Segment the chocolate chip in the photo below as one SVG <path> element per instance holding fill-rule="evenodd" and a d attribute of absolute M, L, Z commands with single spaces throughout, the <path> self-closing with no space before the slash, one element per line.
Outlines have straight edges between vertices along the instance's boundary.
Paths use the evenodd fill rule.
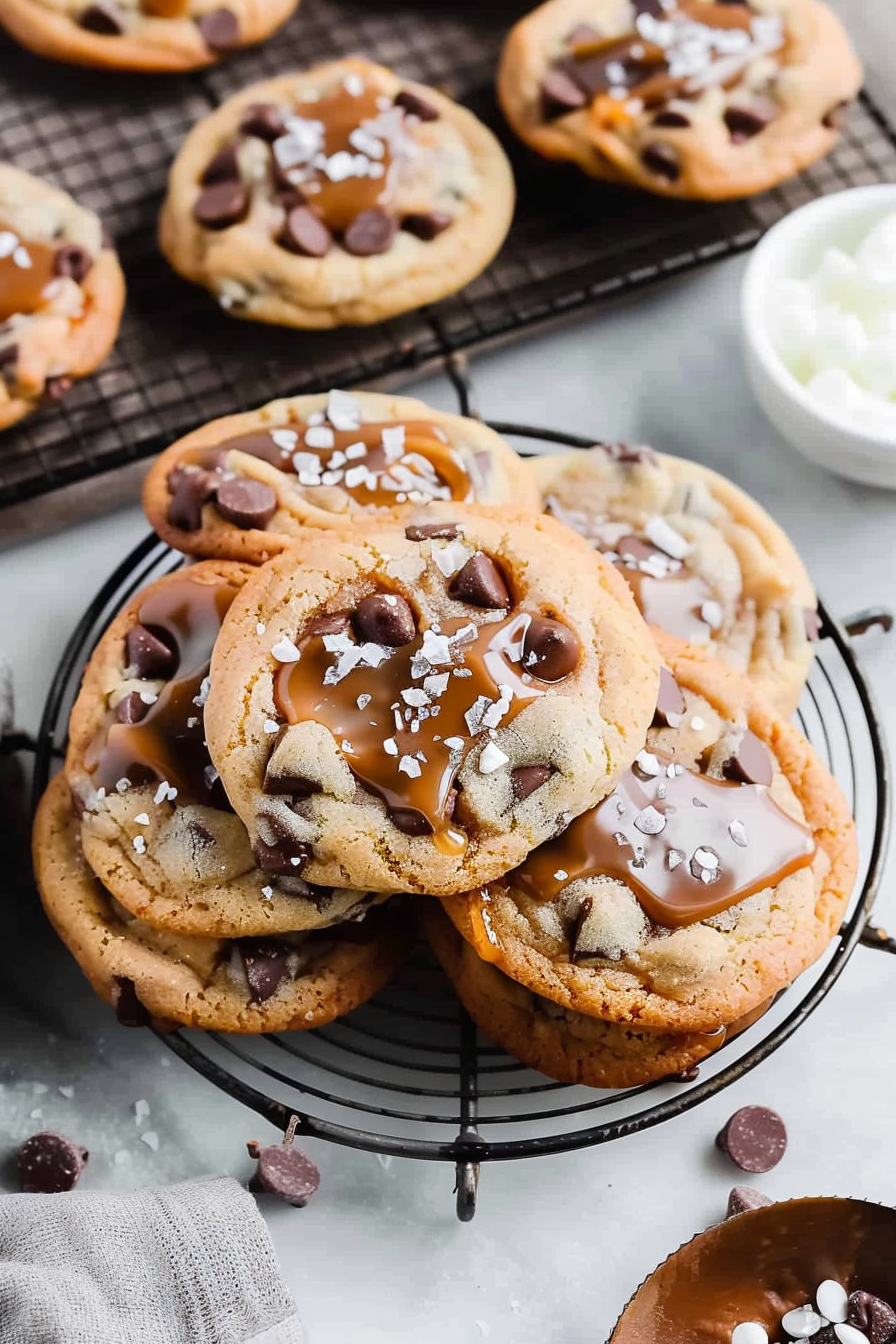
<path fill-rule="evenodd" d="M 113 1005 L 119 1024 L 129 1028 L 138 1028 L 148 1026 L 151 1021 L 151 1014 L 139 999 L 134 982 L 129 978 L 116 976 L 114 980 L 113 993 Z"/>
<path fill-rule="evenodd" d="M 744 107 L 731 106 L 726 109 L 723 119 L 733 142 L 742 143 L 754 137 L 767 127 L 771 119 L 770 115 L 761 110 Z"/>
<path fill-rule="evenodd" d="M 237 146 L 234 142 L 221 147 L 208 163 L 199 180 L 201 185 L 206 186 L 221 182 L 232 181 L 239 181 L 240 175 Z"/>
<path fill-rule="evenodd" d="M 249 1188 L 255 1193 L 267 1193 L 275 1196 L 295 1207 L 304 1207 L 320 1186 L 320 1172 L 311 1159 L 300 1150 L 293 1146 L 295 1123 L 291 1124 L 282 1144 L 263 1147 L 256 1142 L 247 1143 L 248 1154 L 258 1160 L 258 1166 L 250 1182 Z"/>
<path fill-rule="evenodd" d="M 716 1139 L 717 1146 L 741 1169 L 753 1173 L 763 1173 L 772 1170 L 783 1158 L 787 1144 L 787 1135 L 785 1126 L 779 1115 L 769 1108 L 758 1106 L 747 1106 L 737 1111 L 729 1120 Z"/>
<path fill-rule="evenodd" d="M 746 729 L 734 753 L 722 765 L 722 772 L 725 777 L 742 783 L 769 786 L 773 778 L 773 766 L 770 754 L 763 742 L 750 731 Z"/>
<path fill-rule="evenodd" d="M 412 609 L 404 598 L 396 595 L 380 593 L 364 598 L 359 604 L 354 617 L 354 624 L 359 637 L 365 641 L 390 647 L 402 647 L 412 642 L 416 636 L 416 623 Z"/>
<path fill-rule="evenodd" d="M 121 35 L 125 30 L 125 18 L 117 6 L 107 0 L 98 0 L 81 12 L 78 22 L 83 29 L 101 35 Z"/>
<path fill-rule="evenodd" d="M 115 710 L 115 715 L 117 722 L 125 724 L 136 724 L 144 718 L 150 707 L 141 697 L 138 692 L 130 692 L 119 701 Z"/>
<path fill-rule="evenodd" d="M 196 531 L 201 527 L 202 519 L 201 511 L 203 504 L 213 499 L 222 480 L 217 473 L 202 469 L 190 470 L 177 468 L 169 475 L 168 485 L 172 493 L 166 515 L 169 524 L 183 531 Z"/>
<path fill-rule="evenodd" d="M 498 610 L 509 607 L 511 599 L 507 584 L 497 564 L 488 556 L 480 551 L 470 557 L 449 584 L 448 591 L 452 599 L 485 609 Z"/>
<path fill-rule="evenodd" d="M 284 947 L 275 943 L 258 940 L 241 940 L 238 945 L 250 991 L 251 1001 L 255 1003 L 265 1002 L 275 993 L 288 974 L 288 953 Z"/>
<path fill-rule="evenodd" d="M 636 17 L 644 14 L 657 18 L 664 18 L 668 15 L 662 0 L 634 0 L 635 14 Z M 720 0 L 722 4 L 726 0 Z"/>
<path fill-rule="evenodd" d="M 435 523 L 423 525 L 411 525 L 405 528 L 405 535 L 408 540 L 419 541 L 434 539 L 454 540 L 460 533 L 456 523 Z"/>
<path fill-rule="evenodd" d="M 17 344 L 11 344 L 0 350 L 0 370 L 15 364 L 18 359 L 19 349 Z"/>
<path fill-rule="evenodd" d="M 586 22 L 580 22 L 567 34 L 566 45 L 573 48 L 602 41 L 604 36 L 601 32 Z"/>
<path fill-rule="evenodd" d="M 670 182 L 674 182 L 679 178 L 681 171 L 679 154 L 676 148 L 664 142 L 655 142 L 646 146 L 642 152 L 641 157 L 642 162 L 647 169 L 654 174 Z"/>
<path fill-rule="evenodd" d="M 25 1141 L 18 1154 L 18 1167 L 23 1193 L 55 1194 L 71 1190 L 77 1183 L 89 1156 L 88 1151 L 60 1134 L 46 1131 L 36 1134 Z"/>
<path fill-rule="evenodd" d="M 582 901 L 576 916 L 570 939 L 571 958 L 574 962 L 584 958 L 595 958 L 598 954 L 593 951 L 587 951 L 580 947 L 583 934 L 593 909 L 593 898 L 587 895 Z"/>
<path fill-rule="evenodd" d="M 816 642 L 821 638 L 822 621 L 820 616 L 816 609 L 808 608 L 803 612 L 805 634 L 807 639 L 811 642 Z"/>
<path fill-rule="evenodd" d="M 773 1201 L 763 1193 L 744 1186 L 735 1186 L 730 1190 L 725 1218 L 730 1218 L 745 1212 L 772 1205 Z"/>
<path fill-rule="evenodd" d="M 541 787 L 551 776 L 553 772 L 551 768 L 546 766 L 534 765 L 514 768 L 511 773 L 511 781 L 512 795 L 515 802 L 522 802 Z"/>
<path fill-rule="evenodd" d="M 307 777 L 287 770 L 283 772 L 273 771 L 269 762 L 264 781 L 263 790 L 266 794 L 279 796 L 288 795 L 298 798 L 304 798 L 320 791 L 320 785 Z"/>
<path fill-rule="evenodd" d="M 155 630 L 138 623 L 128 631 L 125 642 L 127 665 L 135 677 L 142 679 L 168 679 L 175 670 L 177 660 L 176 653 Z"/>
<path fill-rule="evenodd" d="M 281 874 L 297 874 L 313 855 L 312 845 L 289 838 L 280 839 L 275 845 L 269 845 L 257 837 L 252 847 L 257 864 L 265 872 Z"/>
<path fill-rule="evenodd" d="M 349 612 L 336 612 L 334 613 L 326 613 L 314 618 L 306 625 L 304 633 L 309 636 L 319 636 L 342 633 L 348 627 L 351 618 Z"/>
<path fill-rule="evenodd" d="M 822 123 L 827 129 L 838 130 L 841 128 L 845 119 L 845 113 L 850 105 L 850 100 L 843 100 L 834 105 L 822 118 Z"/>
<path fill-rule="evenodd" d="M 68 244 L 57 249 L 54 259 L 54 275 L 61 277 L 68 277 L 79 283 L 84 279 L 91 269 L 93 262 L 91 255 L 85 248 L 78 245 Z"/>
<path fill-rule="evenodd" d="M 616 550 L 621 558 L 633 561 L 637 565 L 663 553 L 634 535 L 624 536 L 617 544 Z"/>
<path fill-rule="evenodd" d="M 285 134 L 286 128 L 280 108 L 273 104 L 260 103 L 249 105 L 239 125 L 240 131 L 244 134 L 272 142 Z"/>
<path fill-rule="evenodd" d="M 577 636 L 569 627 L 557 621 L 537 615 L 532 617 L 524 636 L 522 664 L 526 671 L 543 681 L 555 683 L 570 675 L 577 665 L 580 657 L 581 647 Z"/>
<path fill-rule="evenodd" d="M 547 71 L 542 82 L 541 91 L 541 103 L 543 116 L 547 119 L 558 117 L 580 109 L 585 106 L 588 100 L 585 92 L 566 71 L 555 67 Z"/>
<path fill-rule="evenodd" d="M 377 208 L 360 211 L 344 231 L 342 242 L 347 252 L 359 257 L 368 257 L 385 253 L 392 247 L 397 231 L 396 223 L 388 214 Z"/>
<path fill-rule="evenodd" d="M 433 829 L 431 824 L 424 814 L 412 808 L 396 808 L 389 811 L 390 819 L 398 830 L 407 835 L 414 837 L 430 835 Z"/>
<path fill-rule="evenodd" d="M 237 477 L 219 484 L 215 501 L 217 510 L 225 519 L 241 529 L 264 529 L 277 510 L 277 498 L 273 489 L 265 483 L 247 477 Z"/>
<path fill-rule="evenodd" d="M 871 1344 L 891 1344 L 896 1336 L 896 1312 L 891 1305 L 870 1293 L 859 1290 L 849 1294 L 847 1322 L 864 1332 L 869 1338 Z"/>
<path fill-rule="evenodd" d="M 62 375 L 48 377 L 45 384 L 45 393 L 48 398 L 55 402 L 60 401 L 71 389 L 73 385 L 73 380 L 67 376 Z"/>
<path fill-rule="evenodd" d="M 691 120 L 683 113 L 674 109 L 667 109 L 655 114 L 652 125 L 670 128 L 687 128 L 691 126 Z"/>
<path fill-rule="evenodd" d="M 244 219 L 248 212 L 250 201 L 249 192 L 239 181 L 225 180 L 213 184 L 204 188 L 194 205 L 193 214 L 198 223 L 207 229 L 218 230 L 228 228 Z"/>
<path fill-rule="evenodd" d="M 279 243 L 287 249 L 300 255 L 319 258 L 325 256 L 331 248 L 333 239 L 330 231 L 314 211 L 305 205 L 299 204 L 289 210 L 282 230 L 278 238 Z"/>
<path fill-rule="evenodd" d="M 613 460 L 625 464 L 648 464 L 654 466 L 659 466 L 659 458 L 655 451 L 645 445 L 631 445 L 620 443 L 594 445 L 612 456 Z"/>
<path fill-rule="evenodd" d="M 278 188 L 274 194 L 274 200 L 287 214 L 293 209 L 301 205 L 306 204 L 306 199 L 302 192 L 297 188 L 293 186 Z"/>
<path fill-rule="evenodd" d="M 671 726 L 669 716 L 684 714 L 686 707 L 685 700 L 680 688 L 671 673 L 665 667 L 661 667 L 658 698 L 653 721 L 654 726 Z"/>
<path fill-rule="evenodd" d="M 197 26 L 207 46 L 212 52 L 219 53 L 231 51 L 240 45 L 240 32 L 238 19 L 231 10 L 221 7 L 200 16 L 196 19 Z"/>
<path fill-rule="evenodd" d="M 439 113 L 437 109 L 413 91 L 406 89 L 399 92 L 394 100 L 394 104 L 402 108 L 406 113 L 417 117 L 424 122 L 431 122 L 439 119 Z"/>
<path fill-rule="evenodd" d="M 405 215 L 402 220 L 401 225 L 402 230 L 409 233 L 423 241 L 432 241 L 453 223 L 453 216 L 445 212 L 431 211 L 429 212 L 416 212 Z"/>

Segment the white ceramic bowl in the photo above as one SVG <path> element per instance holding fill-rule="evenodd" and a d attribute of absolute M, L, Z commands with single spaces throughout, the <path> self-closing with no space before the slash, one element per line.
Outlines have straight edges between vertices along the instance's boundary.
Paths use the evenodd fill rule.
<path fill-rule="evenodd" d="M 792 213 L 772 228 L 755 249 L 743 280 L 741 295 L 741 318 L 744 355 L 751 385 L 766 414 L 783 436 L 807 458 L 840 475 L 861 482 L 896 489 L 896 441 L 835 418 L 812 398 L 784 363 L 773 346 L 768 331 L 768 289 L 785 279 L 803 279 L 815 270 L 826 247 L 837 246 L 852 253 L 879 219 L 896 209 L 896 185 L 884 184 L 852 189 L 818 199 Z"/>

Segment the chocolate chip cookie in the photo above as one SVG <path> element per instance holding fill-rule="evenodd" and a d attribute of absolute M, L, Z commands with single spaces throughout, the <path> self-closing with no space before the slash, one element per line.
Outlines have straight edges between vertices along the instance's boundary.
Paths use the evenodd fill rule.
<path fill-rule="evenodd" d="M 214 421 L 174 443 L 152 465 L 144 486 L 144 505 L 151 524 L 164 539 L 185 553 L 262 562 L 280 551 L 306 527 L 344 526 L 347 520 L 367 521 L 388 511 L 416 509 L 428 501 L 476 502 L 537 512 L 541 497 L 525 465 L 506 443 L 480 422 L 439 412 L 414 399 L 375 394 L 332 391 L 328 394 L 278 400 L 251 412 Z"/>
<path fill-rule="evenodd" d="M 550 0 L 515 25 L 505 46 L 498 75 L 499 99 L 516 134 L 547 158 L 573 161 L 592 176 L 632 184 L 662 195 L 709 199 L 741 197 L 768 189 L 828 153 L 837 140 L 839 114 L 861 88 L 862 70 L 838 17 L 820 0 Z"/>
<path fill-rule="evenodd" d="M 314 886 L 303 880 L 298 859 L 272 861 L 264 846 L 251 846 L 244 826 L 232 811 L 205 746 L 203 715 L 212 649 L 225 613 L 251 570 L 228 562 L 203 562 L 160 579 L 136 595 L 111 623 L 91 657 L 72 713 L 65 770 L 80 820 L 80 843 L 85 858 L 108 892 L 127 912 L 152 926 L 178 933 L 229 938 L 306 931 L 364 919 L 377 898 L 361 891 Z"/>
<path fill-rule="evenodd" d="M 305 880 L 375 891 L 411 890 L 444 896 L 507 871 L 562 823 L 603 796 L 642 742 L 657 697 L 657 654 L 623 580 L 576 535 L 550 520 L 437 503 L 407 520 L 351 531 L 310 531 L 250 578 L 228 611 L 213 655 L 205 724 L 210 752 L 228 795 L 255 842 L 282 856 L 301 855 Z"/>
<path fill-rule="evenodd" d="M 360 58 L 333 62 L 281 76 L 243 90 L 194 127 L 174 162 L 160 222 L 160 244 L 175 271 L 209 289 L 231 315 L 301 328 L 321 328 L 371 323 L 434 301 L 464 286 L 489 264 L 509 230 L 515 191 L 509 164 L 496 139 L 478 119 L 438 91 L 404 81 L 390 71 Z"/>
<path fill-rule="evenodd" d="M 536 851 L 506 879 L 446 902 L 447 912 L 481 956 L 536 993 L 572 1010 L 623 1024 L 675 1032 L 713 1031 L 755 1010 L 821 955 L 840 923 L 854 884 L 857 863 L 855 828 L 840 790 L 801 735 L 763 703 L 741 675 L 693 651 L 674 650 L 668 640 L 655 721 L 640 754 L 609 796 Z"/>
<path fill-rule="evenodd" d="M 52 781 L 42 800 L 35 820 L 33 850 L 36 879 L 48 917 L 98 994 L 114 1007 L 124 1025 L 179 1025 L 227 1032 L 254 1033 L 312 1029 L 350 1012 L 378 990 L 398 967 L 409 941 L 399 910 L 388 907 L 372 912 L 362 926 L 344 925 L 332 930 L 236 940 L 182 935 L 163 931 L 129 915 L 103 887 L 83 858 L 68 782 L 60 775 Z"/>
<path fill-rule="evenodd" d="M 77 379 L 93 371 L 107 358 L 117 335 L 125 294 L 124 280 L 116 254 L 104 233 L 100 219 L 63 192 L 9 164 L 0 164 L 0 430 L 14 423 L 45 400 L 58 401 Z"/>
<path fill-rule="evenodd" d="M 58 0 L 0 0 L 0 23 L 19 43 L 44 57 L 84 66 L 151 72 L 189 70 L 205 67 L 240 49 L 258 43 L 275 31 L 293 12 L 299 0 L 229 0 L 225 7 L 216 0 Z"/>
<path fill-rule="evenodd" d="M 529 465 L 540 490 L 545 510 L 577 530 L 610 559 L 630 585 L 647 622 L 686 642 L 703 645 L 718 658 L 746 673 L 783 714 L 793 713 L 810 668 L 819 631 L 815 594 L 804 567 L 786 535 L 759 504 L 727 480 L 703 466 L 642 447 L 603 443 L 588 451 L 531 459 Z"/>

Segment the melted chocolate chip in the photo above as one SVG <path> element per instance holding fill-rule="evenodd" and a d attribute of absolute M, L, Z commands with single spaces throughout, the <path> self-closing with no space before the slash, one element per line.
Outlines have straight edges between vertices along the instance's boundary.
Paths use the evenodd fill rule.
<path fill-rule="evenodd" d="M 811 642 L 817 642 L 821 636 L 822 623 L 821 618 L 817 610 L 810 608 L 806 608 L 803 613 L 806 638 Z"/>
<path fill-rule="evenodd" d="M 277 105 L 261 103 L 249 106 L 239 125 L 240 131 L 244 134 L 272 142 L 282 136 L 286 131 L 283 115 Z"/>
<path fill-rule="evenodd" d="M 257 864 L 263 871 L 281 874 L 297 874 L 313 855 L 313 849 L 309 844 L 285 838 L 280 840 L 274 845 L 269 845 L 257 838 L 252 847 Z"/>
<path fill-rule="evenodd" d="M 157 634 L 149 628 L 138 623 L 128 631 L 125 642 L 127 666 L 133 670 L 133 675 L 141 679 L 168 679 L 174 672 L 177 662 L 176 652 Z"/>
<path fill-rule="evenodd" d="M 277 498 L 273 489 L 265 483 L 246 477 L 237 477 L 219 484 L 216 497 L 216 508 L 225 519 L 241 529 L 264 529 L 270 521 L 277 509 Z"/>
<path fill-rule="evenodd" d="M 255 1003 L 264 1002 L 274 995 L 288 973 L 288 955 L 285 948 L 275 943 L 258 940 L 242 940 L 238 945 L 250 991 L 251 1000 Z"/>
<path fill-rule="evenodd" d="M 272 769 L 269 763 L 265 776 L 263 790 L 267 795 L 287 795 L 297 798 L 304 798 L 320 791 L 320 785 L 303 775 L 289 771 L 277 771 Z"/>
<path fill-rule="evenodd" d="M 90 271 L 93 263 L 89 252 L 84 248 L 78 245 L 68 244 L 57 249 L 54 260 L 54 272 L 56 276 L 72 278 L 75 282 L 80 283 Z"/>
<path fill-rule="evenodd" d="M 587 99 L 586 94 L 567 72 L 559 68 L 548 69 L 543 80 L 541 88 L 541 103 L 543 116 L 547 119 L 552 119 L 580 109 L 585 106 Z"/>
<path fill-rule="evenodd" d="M 99 0 L 90 5 L 81 12 L 78 22 L 83 29 L 101 35 L 121 35 L 125 30 L 125 21 L 122 12 L 109 0 Z"/>
<path fill-rule="evenodd" d="M 304 632 L 308 636 L 319 636 L 342 633 L 348 626 L 351 618 L 349 612 L 336 612 L 334 613 L 325 613 L 312 619 L 306 626 Z"/>
<path fill-rule="evenodd" d="M 379 593 L 365 598 L 359 603 L 354 619 L 356 630 L 362 640 L 390 647 L 402 647 L 412 642 L 416 636 L 416 623 L 412 609 L 404 598 L 396 595 Z"/>
<path fill-rule="evenodd" d="M 641 157 L 642 162 L 647 169 L 654 174 L 670 182 L 674 182 L 680 177 L 681 169 L 679 155 L 676 148 L 663 142 L 655 142 L 646 146 L 642 152 Z"/>
<path fill-rule="evenodd" d="M 723 119 L 732 139 L 735 143 L 742 143 L 754 137 L 767 127 L 771 119 L 770 115 L 763 110 L 755 108 L 731 106 L 726 109 Z"/>
<path fill-rule="evenodd" d="M 349 224 L 343 235 L 343 246 L 351 254 L 360 257 L 366 257 L 384 254 L 391 248 L 398 230 L 395 221 L 381 209 L 374 208 L 361 211 Z"/>
<path fill-rule="evenodd" d="M 747 1106 L 737 1111 L 729 1120 L 717 1137 L 717 1146 L 742 1170 L 754 1173 L 764 1173 L 773 1169 L 783 1158 L 787 1145 L 787 1133 L 783 1122 L 778 1114 L 769 1108 L 758 1106 Z"/>
<path fill-rule="evenodd" d="M 896 1336 L 896 1312 L 890 1304 L 865 1291 L 854 1291 L 849 1295 L 847 1320 L 849 1324 L 865 1332 L 872 1344 L 891 1344 Z"/>
<path fill-rule="evenodd" d="M 138 1028 L 148 1026 L 151 1021 L 151 1014 L 138 998 L 134 981 L 126 977 L 115 977 L 113 992 L 113 1005 L 119 1024 L 129 1028 Z"/>
<path fill-rule="evenodd" d="M 18 1167 L 23 1193 L 57 1194 L 71 1190 L 77 1183 L 89 1156 L 88 1151 L 62 1135 L 51 1132 L 42 1132 L 32 1136 L 25 1141 L 18 1154 Z"/>
<path fill-rule="evenodd" d="M 827 129 L 838 130 L 841 128 L 845 119 L 845 113 L 850 105 L 850 100 L 845 100 L 837 103 L 826 113 L 822 119 L 822 123 Z"/>
<path fill-rule="evenodd" d="M 18 345 L 14 344 L 5 347 L 0 353 L 0 370 L 1 370 L 17 363 L 19 351 Z"/>
<path fill-rule="evenodd" d="M 581 902 L 570 937 L 570 952 L 573 962 L 581 960 L 597 958 L 601 954 L 596 950 L 583 947 L 583 935 L 593 909 L 593 898 L 587 895 Z"/>
<path fill-rule="evenodd" d="M 568 676 L 575 668 L 579 660 L 581 648 L 578 638 L 570 628 L 560 622 L 540 616 L 533 616 L 525 633 L 523 643 L 523 667 L 530 673 L 545 682 L 557 682 Z"/>
<path fill-rule="evenodd" d="M 653 125 L 662 127 L 673 128 L 687 128 L 691 126 L 691 120 L 683 113 L 674 109 L 666 109 L 656 114 L 653 119 Z"/>
<path fill-rule="evenodd" d="M 405 530 L 405 535 L 408 540 L 419 542 L 425 540 L 436 539 L 455 540 L 459 534 L 458 526 L 453 523 L 434 523 L 423 525 L 410 525 Z"/>
<path fill-rule="evenodd" d="M 511 785 L 514 802 L 522 802 L 539 789 L 551 776 L 553 772 L 551 768 L 546 766 L 536 765 L 534 766 L 523 766 L 514 768 L 511 773 Z"/>
<path fill-rule="evenodd" d="M 722 771 L 725 777 L 743 783 L 770 786 L 773 778 L 773 767 L 770 754 L 763 742 L 750 731 L 746 730 L 736 750 L 722 765 Z"/>
<path fill-rule="evenodd" d="M 116 706 L 115 713 L 116 720 L 120 723 L 129 724 L 134 724 L 139 722 L 144 718 L 151 706 L 144 701 L 138 692 L 130 692 L 122 698 Z"/>
<path fill-rule="evenodd" d="M 448 212 L 435 211 L 416 212 L 405 215 L 402 220 L 401 225 L 402 230 L 409 233 L 423 241 L 432 241 L 451 225 L 453 218 Z"/>
<path fill-rule="evenodd" d="M 248 190 L 238 181 L 224 180 L 213 184 L 203 189 L 194 206 L 193 213 L 198 223 L 207 229 L 218 230 L 230 227 L 244 219 L 248 212 L 250 199 Z"/>
<path fill-rule="evenodd" d="M 201 510 L 203 505 L 213 499 L 221 483 L 220 476 L 213 472 L 202 469 L 192 470 L 175 469 L 168 478 L 168 485 L 172 492 L 166 515 L 170 525 L 184 531 L 196 531 L 202 526 Z"/>
<path fill-rule="evenodd" d="M 439 112 L 435 107 L 411 90 L 406 89 L 399 92 L 394 101 L 395 105 L 401 107 L 407 114 L 414 115 L 424 122 L 431 122 L 439 119 Z"/>
<path fill-rule="evenodd" d="M 661 667 L 658 699 L 653 721 L 655 726 L 670 726 L 669 716 L 684 714 L 686 707 L 685 700 L 681 690 L 671 673 L 665 667 Z"/>
<path fill-rule="evenodd" d="M 314 211 L 305 205 L 299 203 L 289 210 L 282 230 L 278 239 L 281 245 L 300 255 L 312 257 L 323 257 L 329 252 L 333 241 L 331 232 Z"/>
<path fill-rule="evenodd" d="M 431 823 L 422 813 L 412 808 L 394 808 L 389 813 L 390 819 L 398 830 L 407 835 L 413 837 L 426 836 L 432 834 L 433 830 Z"/>
<path fill-rule="evenodd" d="M 238 19 L 231 10 L 221 7 L 202 15 L 196 20 L 197 26 L 208 48 L 214 53 L 226 53 L 240 46 L 240 31 Z"/>
<path fill-rule="evenodd" d="M 773 1202 L 769 1197 L 758 1191 L 744 1186 L 735 1186 L 730 1190 L 726 1213 L 726 1219 L 736 1216 L 742 1213 L 763 1207 L 770 1206 Z"/>
<path fill-rule="evenodd" d="M 294 1207 L 304 1207 L 320 1186 L 320 1172 L 310 1158 L 294 1146 L 290 1137 L 288 1142 L 263 1148 L 255 1142 L 247 1145 L 250 1156 L 258 1160 L 258 1166 L 248 1188 L 254 1193 L 267 1193 L 283 1200 Z"/>
<path fill-rule="evenodd" d="M 511 604 L 510 592 L 499 567 L 489 556 L 480 551 L 471 556 L 452 580 L 448 588 L 449 595 L 455 600 L 489 610 L 505 609 Z"/>
<path fill-rule="evenodd" d="M 587 22 L 580 22 L 567 34 L 566 45 L 573 48 L 595 42 L 600 42 L 603 38 L 603 34 L 597 29 Z"/>
<path fill-rule="evenodd" d="M 51 401 L 58 402 L 70 391 L 73 385 L 73 380 L 67 376 L 61 375 L 48 377 L 45 384 L 45 394 Z"/>
<path fill-rule="evenodd" d="M 221 182 L 232 181 L 238 181 L 240 177 L 237 149 L 235 142 L 224 146 L 219 150 L 208 163 L 199 180 L 201 185 L 206 186 Z"/>

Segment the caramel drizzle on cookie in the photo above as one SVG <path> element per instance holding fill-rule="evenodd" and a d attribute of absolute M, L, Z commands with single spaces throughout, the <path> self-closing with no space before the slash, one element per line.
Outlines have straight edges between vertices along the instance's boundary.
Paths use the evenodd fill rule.
<path fill-rule="evenodd" d="M 31 315 L 46 302 L 46 290 L 55 277 L 56 248 L 46 243 L 21 239 L 17 231 L 0 222 L 0 323 L 16 315 Z"/>
<path fill-rule="evenodd" d="M 561 836 L 537 848 L 508 880 L 511 887 L 540 902 L 553 901 L 567 885 L 582 878 L 607 877 L 623 882 L 637 897 L 648 917 L 662 927 L 683 927 L 715 916 L 762 890 L 777 886 L 785 877 L 811 864 L 816 849 L 811 829 L 779 808 L 765 785 L 730 782 L 694 772 L 657 753 L 658 774 L 647 776 L 637 765 L 624 774 L 611 796 L 575 820 Z"/>
<path fill-rule="evenodd" d="M 276 676 L 274 694 L 278 712 L 290 725 L 310 720 L 324 724 L 331 731 L 355 777 L 402 819 L 401 828 L 412 834 L 430 834 L 440 852 L 458 855 L 466 849 L 467 837 L 453 821 L 455 779 L 470 750 L 480 741 L 488 742 L 488 730 L 508 725 L 525 706 L 544 693 L 548 687 L 523 669 L 523 643 L 533 617 L 519 613 L 479 626 L 465 618 L 445 620 L 418 633 L 406 646 L 390 650 L 378 645 L 366 666 L 357 665 L 334 683 L 334 673 L 342 653 L 354 644 L 348 633 L 307 636 L 300 644 L 301 660 L 282 667 Z"/>
<path fill-rule="evenodd" d="M 135 785 L 153 780 L 164 780 L 177 789 L 181 800 L 218 801 L 217 774 L 213 769 L 205 742 L 203 719 L 203 684 L 208 675 L 212 649 L 225 615 L 239 589 L 223 579 L 216 583 L 193 580 L 188 572 L 147 593 L 138 610 L 136 622 L 173 652 L 172 672 L 139 722 L 119 722 L 115 709 L 110 711 L 104 724 L 87 753 L 84 761 L 94 787 L 111 792 L 122 778 Z M 151 685 L 159 678 L 146 676 Z"/>

